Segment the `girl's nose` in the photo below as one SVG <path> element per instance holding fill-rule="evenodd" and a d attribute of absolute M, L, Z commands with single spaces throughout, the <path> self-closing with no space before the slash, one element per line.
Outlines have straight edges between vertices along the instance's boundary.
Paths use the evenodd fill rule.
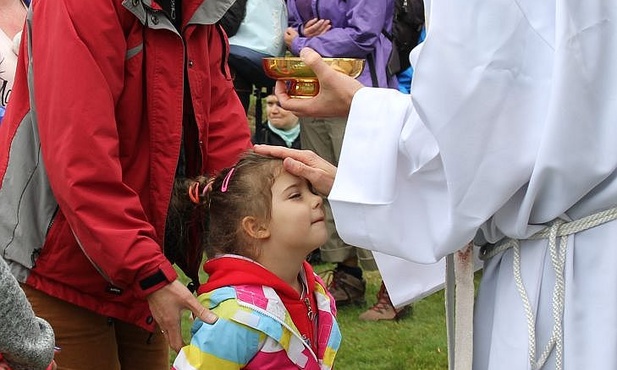
<path fill-rule="evenodd" d="M 323 197 L 319 195 L 315 194 L 312 194 L 314 198 L 314 208 L 318 208 L 322 206 L 323 204 Z"/>

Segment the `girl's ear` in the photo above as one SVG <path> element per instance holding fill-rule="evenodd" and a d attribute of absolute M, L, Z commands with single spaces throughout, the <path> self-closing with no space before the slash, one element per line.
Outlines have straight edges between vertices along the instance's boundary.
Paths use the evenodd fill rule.
<path fill-rule="evenodd" d="M 252 216 L 247 216 L 242 219 L 242 227 L 245 233 L 252 238 L 257 239 L 265 239 L 270 237 L 270 231 L 266 224 L 265 224 L 256 218 Z"/>

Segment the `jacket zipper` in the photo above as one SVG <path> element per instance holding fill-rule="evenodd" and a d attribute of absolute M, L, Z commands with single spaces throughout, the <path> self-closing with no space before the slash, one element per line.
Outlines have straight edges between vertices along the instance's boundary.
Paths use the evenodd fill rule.
<path fill-rule="evenodd" d="M 108 275 L 93 261 L 83 247 L 82 243 L 81 242 L 73 230 L 71 228 L 71 231 L 74 237 L 83 253 L 100 275 L 108 282 L 113 285 L 115 285 Z"/>
<path fill-rule="evenodd" d="M 303 300 L 308 310 L 308 314 L 307 312 L 308 317 L 311 322 L 316 318 L 316 313 L 313 311 L 312 306 L 308 297 L 305 297 Z"/>
<path fill-rule="evenodd" d="M 302 335 L 309 347 L 313 348 L 314 343 L 312 343 L 318 339 L 316 337 L 318 330 L 316 318 L 317 318 L 317 313 L 313 311 L 312 305 L 308 296 L 303 298 L 304 303 L 307 308 L 307 315 L 309 320 L 312 327 L 312 336 L 313 336 L 312 340 L 304 335 Z"/>
<path fill-rule="evenodd" d="M 46 240 L 49 233 L 55 221 L 57 213 L 59 209 L 59 206 L 56 206 L 48 224 L 45 232 L 45 236 L 44 240 Z M 35 248 L 32 252 L 30 257 L 31 259 L 31 263 L 32 267 L 36 267 L 36 262 L 41 253 L 43 247 L 42 246 L 39 248 Z"/>
<path fill-rule="evenodd" d="M 47 236 L 53 225 L 55 221 L 56 216 L 59 209 L 59 206 L 56 206 L 54 212 L 53 212 L 50 220 L 46 229 L 45 236 Z"/>

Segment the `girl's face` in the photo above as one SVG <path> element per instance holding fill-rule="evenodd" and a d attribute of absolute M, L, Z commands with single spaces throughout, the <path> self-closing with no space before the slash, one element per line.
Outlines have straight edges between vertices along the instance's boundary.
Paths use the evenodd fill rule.
<path fill-rule="evenodd" d="M 272 240 L 287 246 L 297 248 L 307 255 L 324 244 L 327 239 L 327 230 L 325 222 L 325 214 L 323 208 L 323 199 L 314 193 L 308 182 L 304 179 L 294 176 L 283 170 L 280 175 L 276 178 L 272 187 L 272 212 L 269 227 Z"/>

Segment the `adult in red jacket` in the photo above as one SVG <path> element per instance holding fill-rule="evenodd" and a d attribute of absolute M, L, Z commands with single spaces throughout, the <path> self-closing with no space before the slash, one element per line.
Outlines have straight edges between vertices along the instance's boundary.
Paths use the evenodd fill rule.
<path fill-rule="evenodd" d="M 216 24 L 233 0 L 34 0 L 30 9 L 21 46 L 12 98 L 0 131 L 0 252 L 22 284 L 37 314 L 52 323 L 61 352 L 57 355 L 58 368 L 95 369 L 169 369 L 167 340 L 175 350 L 183 346 L 180 330 L 181 311 L 186 308 L 207 321 L 213 321 L 185 286 L 176 280 L 178 275 L 162 251 L 166 220 L 174 177 L 212 173 L 235 162 L 240 153 L 250 147 L 250 135 L 244 111 L 235 94 L 226 62 L 228 48 L 225 34 Z"/>

